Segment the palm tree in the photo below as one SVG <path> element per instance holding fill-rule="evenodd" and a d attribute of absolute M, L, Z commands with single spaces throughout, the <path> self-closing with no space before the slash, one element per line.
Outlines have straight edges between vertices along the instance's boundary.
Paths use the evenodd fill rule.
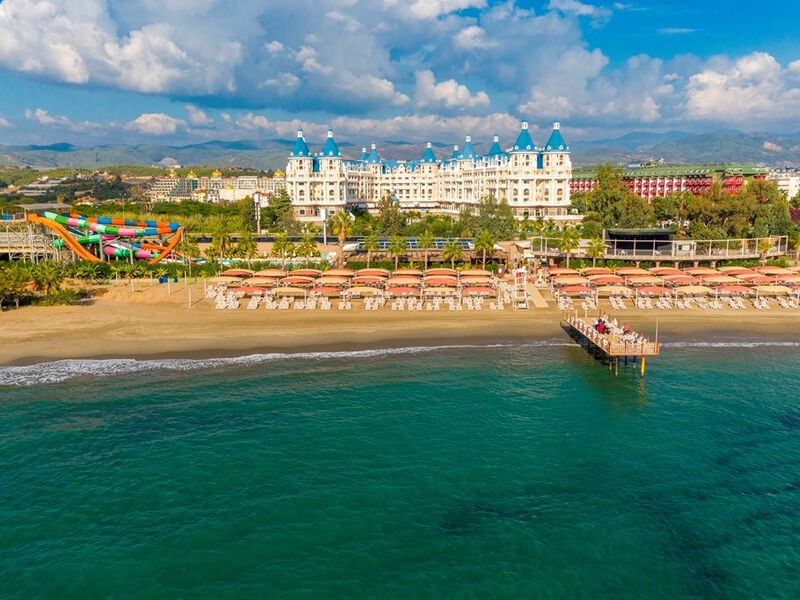
<path fill-rule="evenodd" d="M 294 251 L 294 245 L 288 235 L 283 233 L 276 236 L 273 243 L 271 254 L 273 256 L 277 256 L 282 258 L 282 265 L 285 270 L 287 257 Z"/>
<path fill-rule="evenodd" d="M 83 261 L 85 262 L 78 263 L 75 274 L 77 278 L 87 280 L 94 280 L 98 279 L 102 276 L 104 263 Z"/>
<path fill-rule="evenodd" d="M 443 245 L 443 259 L 451 261 L 451 268 L 455 270 L 455 261 L 460 259 L 462 255 L 462 248 L 458 240 L 450 240 Z"/>
<path fill-rule="evenodd" d="M 373 233 L 366 237 L 363 243 L 364 247 L 367 252 L 367 268 L 371 267 L 370 266 L 372 253 L 378 251 L 380 247 L 380 242 L 378 236 Z"/>
<path fill-rule="evenodd" d="M 493 250 L 495 242 L 494 238 L 490 232 L 484 229 L 478 233 L 478 234 L 475 238 L 474 245 L 476 251 L 482 252 L 482 268 L 485 269 L 486 265 L 486 257 L 487 251 L 491 252 Z"/>
<path fill-rule="evenodd" d="M 429 249 L 433 248 L 435 244 L 435 239 L 433 235 L 430 231 L 426 229 L 420 236 L 418 240 L 419 246 L 423 248 L 424 254 L 424 269 L 427 270 L 428 264 Z"/>
<path fill-rule="evenodd" d="M 32 281 L 31 272 L 21 265 L 15 263 L 0 271 L 0 300 L 4 296 L 14 300 L 17 309 L 19 304 L 21 298 Z"/>
<path fill-rule="evenodd" d="M 400 256 L 406 252 L 406 238 L 402 236 L 397 235 L 392 237 L 388 249 L 389 253 L 395 257 L 395 271 L 398 267 L 399 261 Z"/>
<path fill-rule="evenodd" d="M 254 234 L 251 230 L 246 229 L 240 234 L 236 249 L 239 256 L 243 258 L 251 259 L 258 255 L 258 248 L 256 238 Z"/>
<path fill-rule="evenodd" d="M 340 246 L 344 245 L 347 236 L 349 232 L 352 220 L 350 213 L 344 210 L 335 214 L 332 219 L 332 230 L 335 235 L 337 235 Z"/>
<path fill-rule="evenodd" d="M 569 268 L 571 253 L 579 247 L 580 241 L 580 233 L 573 227 L 568 227 L 563 232 L 559 244 L 561 250 L 565 252 L 566 256 L 566 267 Z"/>
<path fill-rule="evenodd" d="M 606 251 L 606 245 L 603 239 L 599 237 L 595 237 L 590 239 L 587 249 L 587 255 L 592 258 L 592 267 L 595 267 L 597 259 L 604 258 Z"/>
<path fill-rule="evenodd" d="M 767 257 L 767 253 L 771 250 L 773 245 L 770 239 L 764 238 L 766 239 L 761 239 L 758 243 L 758 250 L 761 255 L 761 260 L 762 264 L 766 263 Z"/>
<path fill-rule="evenodd" d="M 57 291 L 64 279 L 64 271 L 61 265 L 53 261 L 46 261 L 37 265 L 32 272 L 32 277 L 38 288 L 48 294 L 52 291 Z"/>
<path fill-rule="evenodd" d="M 232 249 L 232 239 L 230 233 L 230 224 L 227 219 L 221 218 L 215 223 L 212 246 L 216 248 L 219 257 L 224 258 L 228 258 Z"/>
<path fill-rule="evenodd" d="M 190 258 L 199 258 L 201 254 L 198 243 L 196 237 L 191 237 L 185 234 L 184 235 L 180 244 L 181 251 L 184 255 Z"/>
<path fill-rule="evenodd" d="M 307 258 L 315 256 L 319 256 L 320 253 L 317 247 L 317 241 L 314 235 L 309 232 L 302 237 L 300 242 L 296 245 L 295 250 L 298 255 L 302 257 Z"/>

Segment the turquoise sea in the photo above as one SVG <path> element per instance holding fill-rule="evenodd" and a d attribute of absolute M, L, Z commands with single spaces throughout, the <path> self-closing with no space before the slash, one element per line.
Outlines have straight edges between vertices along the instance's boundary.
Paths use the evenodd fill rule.
<path fill-rule="evenodd" d="M 202 361 L 75 361 L 0 370 L 0 598 L 800 598 L 800 345 L 793 343 L 672 344 L 650 364 L 644 381 L 629 367 L 616 376 L 565 339 L 526 345 L 473 346 Z"/>

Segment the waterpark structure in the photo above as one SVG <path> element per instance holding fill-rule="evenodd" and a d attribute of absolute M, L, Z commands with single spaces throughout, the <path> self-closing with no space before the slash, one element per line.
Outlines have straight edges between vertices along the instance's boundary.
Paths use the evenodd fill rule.
<path fill-rule="evenodd" d="M 61 204 L 29 204 L 20 206 L 22 213 L 4 214 L 0 220 L 0 255 L 10 259 L 39 260 L 71 257 L 94 262 L 106 260 L 145 260 L 151 265 L 166 259 L 178 258 L 177 247 L 183 238 L 184 228 L 177 223 L 154 221 L 133 221 L 103 217 L 91 218 L 68 212 L 57 212 L 71 207 Z"/>

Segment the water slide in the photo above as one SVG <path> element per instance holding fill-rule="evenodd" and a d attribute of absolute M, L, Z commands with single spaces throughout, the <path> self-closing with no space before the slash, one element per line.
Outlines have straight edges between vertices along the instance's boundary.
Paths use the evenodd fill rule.
<path fill-rule="evenodd" d="M 54 231 L 66 245 L 71 250 L 82 259 L 87 261 L 100 262 L 101 259 L 94 255 L 86 249 L 67 231 L 65 227 L 56 221 L 30 213 L 27 217 L 29 221 L 40 224 Z"/>
<path fill-rule="evenodd" d="M 67 246 L 80 257 L 86 260 L 100 261 L 83 245 L 102 244 L 104 255 L 123 258 L 133 256 L 138 259 L 148 260 L 149 264 L 154 264 L 173 254 L 175 249 L 182 239 L 183 229 L 179 224 L 155 221 L 131 221 L 101 217 L 89 218 L 74 214 L 62 215 L 45 211 L 42 216 L 30 215 L 29 220 L 45 225 L 56 233 L 61 238 L 53 243 L 57 246 Z M 138 237 L 173 234 L 167 246 L 145 243 L 134 243 L 133 239 Z M 85 230 L 91 231 L 92 235 L 82 235 Z M 130 238 L 130 242 L 124 242 L 119 238 Z"/>

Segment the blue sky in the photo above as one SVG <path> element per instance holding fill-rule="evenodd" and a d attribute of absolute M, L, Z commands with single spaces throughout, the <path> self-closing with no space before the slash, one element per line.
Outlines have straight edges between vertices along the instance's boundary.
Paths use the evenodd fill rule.
<path fill-rule="evenodd" d="M 302 126 L 310 143 L 322 143 L 326 127 L 333 126 L 337 139 L 362 144 L 374 139 L 460 142 L 466 133 L 481 141 L 496 133 L 509 145 L 522 118 L 530 120 L 535 140 L 541 143 L 552 121 L 560 119 L 568 141 L 613 136 L 632 131 L 725 130 L 793 132 L 800 130 L 800 37 L 795 34 L 800 4 L 772 1 L 593 2 L 580 0 L 295 0 L 288 2 L 253 0 L 0 0 L 0 143 L 195 143 L 213 139 L 290 138 Z"/>

